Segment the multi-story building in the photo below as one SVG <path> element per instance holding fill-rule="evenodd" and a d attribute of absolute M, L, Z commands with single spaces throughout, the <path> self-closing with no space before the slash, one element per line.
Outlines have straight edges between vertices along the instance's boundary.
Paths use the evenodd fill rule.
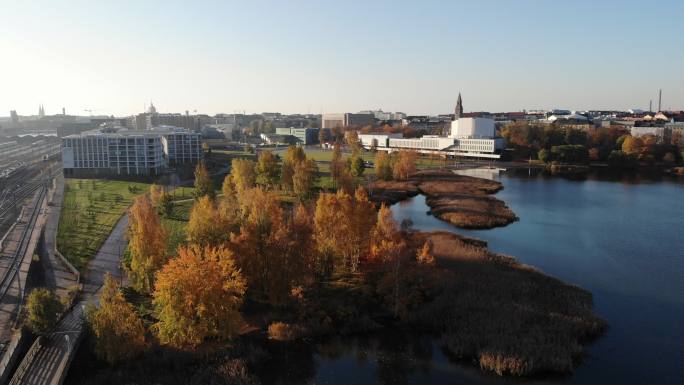
<path fill-rule="evenodd" d="M 99 131 L 90 131 L 75 135 L 65 136 L 62 141 L 62 158 L 65 175 L 84 174 L 104 174 L 148 176 L 161 174 L 169 164 L 194 163 L 201 159 L 202 152 L 199 134 L 173 127 L 162 127 L 162 128 L 144 131 L 120 130 L 113 133 L 106 133 Z"/>
<path fill-rule="evenodd" d="M 175 165 L 191 163 L 195 163 L 202 159 L 201 135 L 196 133 L 183 130 L 173 127 L 167 127 L 163 126 L 152 131 L 162 132 L 161 140 L 165 156 L 169 165 Z"/>
<path fill-rule="evenodd" d="M 324 128 L 331 129 L 336 127 L 359 126 L 371 125 L 375 123 L 375 117 L 373 113 L 367 112 L 363 112 L 359 113 L 335 113 L 323 114 L 322 117 L 321 127 Z"/>
<path fill-rule="evenodd" d="M 297 139 L 299 143 L 306 145 L 316 143 L 318 139 L 319 128 L 293 128 L 295 127 L 288 128 L 282 128 L 278 127 L 280 128 L 276 128 L 276 134 L 281 135 L 289 135 L 293 136 Z"/>

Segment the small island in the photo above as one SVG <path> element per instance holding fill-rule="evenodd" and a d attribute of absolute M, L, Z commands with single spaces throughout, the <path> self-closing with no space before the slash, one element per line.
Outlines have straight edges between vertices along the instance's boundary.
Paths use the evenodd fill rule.
<path fill-rule="evenodd" d="M 506 225 L 518 219 L 503 201 L 491 196 L 503 188 L 502 184 L 491 180 L 460 175 L 448 170 L 433 170 L 418 171 L 406 180 L 398 181 L 378 181 L 373 184 L 371 190 L 371 199 L 378 203 L 391 204 L 419 194 L 426 195 L 426 204 L 431 208 L 430 213 L 435 216 L 458 227 L 473 229 L 485 229 Z"/>

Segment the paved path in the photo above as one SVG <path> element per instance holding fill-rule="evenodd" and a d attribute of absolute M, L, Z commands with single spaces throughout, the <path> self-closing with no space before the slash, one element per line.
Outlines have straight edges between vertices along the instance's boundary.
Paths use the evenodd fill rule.
<path fill-rule="evenodd" d="M 60 384 L 73 357 L 73 353 L 82 335 L 84 324 L 82 316 L 85 305 L 90 301 L 94 301 L 104 281 L 104 276 L 107 271 L 118 280 L 122 279 L 122 271 L 120 261 L 127 244 L 124 236 L 129 218 L 125 214 L 119 221 L 94 258 L 89 263 L 85 272 L 82 276 L 83 290 L 82 295 L 83 299 L 73 307 L 71 311 L 64 317 L 54 332 L 44 338 L 39 346 L 31 349 L 36 349 L 34 355 L 28 354 L 23 360 L 13 378 L 11 384 Z"/>

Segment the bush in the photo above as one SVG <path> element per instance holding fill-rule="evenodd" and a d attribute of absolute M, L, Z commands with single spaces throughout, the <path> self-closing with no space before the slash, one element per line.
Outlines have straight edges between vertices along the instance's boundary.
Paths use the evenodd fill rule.
<path fill-rule="evenodd" d="M 29 327 L 35 334 L 42 335 L 46 334 L 52 330 L 56 325 L 63 310 L 63 306 L 58 297 L 52 292 L 45 288 L 37 288 L 30 293 L 27 300 L 27 309 L 28 315 L 27 322 Z"/>
<path fill-rule="evenodd" d="M 555 161 L 562 163 L 585 163 L 588 161 L 589 155 L 587 148 L 583 145 L 562 145 L 560 146 L 555 146 L 551 147 L 550 160 Z"/>
<path fill-rule="evenodd" d="M 301 337 L 304 331 L 302 326 L 294 324 L 290 324 L 282 322 L 274 322 L 269 325 L 268 330 L 268 334 L 270 339 L 281 341 L 291 341 L 297 339 Z"/>

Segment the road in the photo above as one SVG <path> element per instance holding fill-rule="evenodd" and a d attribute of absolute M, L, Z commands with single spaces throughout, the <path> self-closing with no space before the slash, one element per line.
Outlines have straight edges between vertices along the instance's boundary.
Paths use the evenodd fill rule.
<path fill-rule="evenodd" d="M 128 218 L 125 214 L 119 221 L 94 258 L 90 261 L 82 278 L 83 287 L 82 298 L 61 321 L 54 332 L 44 338 L 38 346 L 32 349 L 36 352 L 27 354 L 17 370 L 10 384 L 60 384 L 64 377 L 72 356 L 71 354 L 78 344 L 85 326 L 82 317 L 84 308 L 87 303 L 95 300 L 98 293 L 103 284 L 105 273 L 109 272 L 113 276 L 119 280 L 123 279 L 120 261 L 127 244 L 125 236 Z"/>

